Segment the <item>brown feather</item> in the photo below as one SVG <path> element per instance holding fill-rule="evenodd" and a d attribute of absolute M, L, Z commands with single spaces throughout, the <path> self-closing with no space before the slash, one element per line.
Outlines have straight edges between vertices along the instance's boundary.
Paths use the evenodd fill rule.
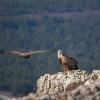
<path fill-rule="evenodd" d="M 0 54 L 6 54 L 11 55 L 15 55 L 19 57 L 28 58 L 32 57 L 32 55 L 39 54 L 45 54 L 50 52 L 54 52 L 52 50 L 50 51 L 41 50 L 39 51 L 4 51 L 0 52 Z"/>
<path fill-rule="evenodd" d="M 60 57 L 59 62 L 61 65 L 62 63 L 62 59 Z"/>
<path fill-rule="evenodd" d="M 61 60 L 62 62 L 61 63 L 66 69 L 70 70 L 74 70 L 78 69 L 77 63 L 76 59 L 75 59 L 64 54 L 63 53 Z"/>

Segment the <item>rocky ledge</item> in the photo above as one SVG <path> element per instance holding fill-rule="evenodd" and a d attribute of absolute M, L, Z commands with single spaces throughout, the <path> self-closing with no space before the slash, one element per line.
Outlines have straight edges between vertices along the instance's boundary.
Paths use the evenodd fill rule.
<path fill-rule="evenodd" d="M 38 88 L 36 93 L 35 94 L 31 93 L 27 96 L 20 98 L 14 99 L 13 97 L 13 100 L 81 100 L 79 99 L 84 100 L 100 100 L 100 70 L 95 70 L 90 74 L 85 71 L 78 70 L 74 70 L 72 71 L 68 71 L 65 76 L 65 74 L 61 72 L 57 72 L 59 73 L 53 75 L 47 74 L 46 73 L 43 77 L 42 75 L 37 82 L 37 88 Z"/>

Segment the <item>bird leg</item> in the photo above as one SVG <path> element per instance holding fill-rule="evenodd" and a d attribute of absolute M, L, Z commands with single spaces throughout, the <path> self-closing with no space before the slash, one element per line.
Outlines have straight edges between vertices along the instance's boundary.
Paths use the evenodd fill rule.
<path fill-rule="evenodd" d="M 67 69 L 64 67 L 63 68 L 65 76 L 66 74 Z"/>

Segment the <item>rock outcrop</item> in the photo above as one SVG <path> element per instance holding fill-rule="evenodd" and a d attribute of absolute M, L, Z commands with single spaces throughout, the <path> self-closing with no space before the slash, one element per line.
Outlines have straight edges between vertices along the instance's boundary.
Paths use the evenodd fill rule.
<path fill-rule="evenodd" d="M 90 74 L 85 71 L 75 70 L 72 71 L 68 71 L 65 76 L 65 74 L 61 72 L 57 72 L 59 73 L 53 75 L 47 74 L 46 73 L 43 77 L 42 75 L 37 82 L 37 86 L 38 88 L 36 93 L 34 94 L 32 93 L 27 96 L 17 99 L 14 100 L 100 100 L 100 70 L 95 70 Z"/>
<path fill-rule="evenodd" d="M 40 77 L 40 78 L 37 82 L 37 86 L 38 88 L 37 93 L 41 93 L 42 91 L 42 93 L 55 94 L 59 92 L 64 92 L 69 91 L 74 89 L 78 86 L 82 84 L 84 84 L 84 82 L 85 82 L 89 79 L 89 75 L 84 71 L 76 70 L 72 70 L 74 71 L 68 71 L 66 74 L 66 75 L 62 72 L 60 72 L 56 74 L 52 75 L 48 74 L 44 74 L 46 75 Z"/>
<path fill-rule="evenodd" d="M 69 93 L 67 100 L 100 100 L 100 82 L 95 82 L 92 84 L 86 85 L 82 85 L 77 88 Z"/>

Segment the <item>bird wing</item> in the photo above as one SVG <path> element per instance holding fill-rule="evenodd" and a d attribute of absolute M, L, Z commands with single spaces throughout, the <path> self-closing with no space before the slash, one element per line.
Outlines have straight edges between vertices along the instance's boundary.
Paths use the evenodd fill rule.
<path fill-rule="evenodd" d="M 25 54 L 29 55 L 40 54 L 48 53 L 50 51 L 45 51 L 42 50 L 38 51 L 26 52 Z"/>
<path fill-rule="evenodd" d="M 0 50 L 0 54 L 7 54 L 12 55 L 23 56 L 24 54 L 24 52 L 18 51 L 8 51 L 5 50 L 1 52 Z"/>
<path fill-rule="evenodd" d="M 75 58 L 71 57 L 68 58 L 74 63 L 77 63 L 77 60 Z"/>
<path fill-rule="evenodd" d="M 66 57 L 65 65 L 72 67 L 76 67 L 77 65 L 77 60 L 72 57 Z"/>
<path fill-rule="evenodd" d="M 34 51 L 10 51 L 2 50 L 1 49 L 0 54 L 6 54 L 15 55 L 20 57 L 29 58 L 33 55 L 38 54 L 43 54 L 51 52 L 52 53 L 56 50 L 54 49 L 50 50 L 46 50 Z"/>
<path fill-rule="evenodd" d="M 65 54 L 63 54 L 63 60 L 66 66 L 66 64 L 77 64 L 77 60 L 72 57 L 69 56 Z"/>

